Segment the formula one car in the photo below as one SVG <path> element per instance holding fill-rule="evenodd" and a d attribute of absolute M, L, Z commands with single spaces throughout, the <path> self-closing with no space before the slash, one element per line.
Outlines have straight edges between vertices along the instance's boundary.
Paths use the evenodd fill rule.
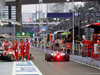
<path fill-rule="evenodd" d="M 17 59 L 16 58 L 14 50 L 13 50 L 9 48 L 8 51 L 2 49 L 1 51 L 0 49 L 0 59 L 9 61 L 13 61 Z M 21 60 L 21 54 L 18 50 L 18 59 Z M 31 53 L 29 56 L 30 61 L 32 59 L 34 59 L 34 57 L 32 57 Z M 24 57 L 27 59 L 27 58 L 26 54 Z"/>
<path fill-rule="evenodd" d="M 53 50 L 54 51 L 48 52 L 45 54 L 45 60 L 50 61 L 52 61 L 52 59 L 56 61 L 64 60 L 65 61 L 69 61 L 70 59 L 69 53 L 68 55 L 65 51 L 62 50 L 64 49 L 57 48 Z"/>
<path fill-rule="evenodd" d="M 6 52 L 6 50 L 2 50 L 2 53 L 0 53 L 1 54 L 0 57 L 2 60 L 12 61 L 16 60 L 16 58 L 14 50 L 13 50 L 9 48 Z M 20 52 L 19 54 L 18 52 L 18 58 L 22 57 L 21 56 Z"/>

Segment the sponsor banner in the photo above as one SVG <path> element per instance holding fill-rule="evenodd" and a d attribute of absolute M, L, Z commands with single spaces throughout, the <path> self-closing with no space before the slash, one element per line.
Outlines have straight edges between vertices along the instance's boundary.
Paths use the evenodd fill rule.
<path fill-rule="evenodd" d="M 20 38 L 21 37 L 29 37 L 33 38 L 33 32 L 17 32 L 15 33 L 16 37 Z"/>

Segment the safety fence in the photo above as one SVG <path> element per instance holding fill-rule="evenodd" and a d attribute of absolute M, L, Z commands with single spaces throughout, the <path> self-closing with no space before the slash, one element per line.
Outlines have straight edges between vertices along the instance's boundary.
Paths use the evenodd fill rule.
<path fill-rule="evenodd" d="M 81 44 L 71 44 L 71 50 L 70 48 L 71 54 L 75 55 L 84 56 L 85 56 L 88 57 L 86 56 L 91 57 L 91 47 L 89 45 Z"/>

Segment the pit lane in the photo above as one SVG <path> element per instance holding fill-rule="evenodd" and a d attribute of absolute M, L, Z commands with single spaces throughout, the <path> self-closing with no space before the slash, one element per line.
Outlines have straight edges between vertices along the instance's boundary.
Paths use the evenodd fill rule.
<path fill-rule="evenodd" d="M 13 62 L 9 62 L 0 60 L 0 75 L 12 75 Z"/>
<path fill-rule="evenodd" d="M 100 70 L 98 69 L 93 68 L 85 65 L 81 64 L 78 63 L 73 61 L 67 62 L 49 62 L 45 61 L 45 52 L 44 52 L 41 50 L 35 49 L 37 48 L 32 48 L 30 52 L 32 53 L 33 56 L 34 54 L 35 59 L 31 61 L 35 62 L 34 63 L 42 73 L 44 75 L 100 75 Z"/>
<path fill-rule="evenodd" d="M 31 60 L 42 74 L 43 75 L 100 75 L 100 70 L 94 68 L 84 65 L 78 63 L 73 61 L 67 62 L 49 62 L 45 61 L 45 52 L 42 51 L 34 48 L 31 48 L 30 53 L 36 58 Z M 0 59 L 0 75 L 12 75 L 13 69 L 14 66 L 12 65 L 16 62 L 12 62 L 2 61 Z"/>

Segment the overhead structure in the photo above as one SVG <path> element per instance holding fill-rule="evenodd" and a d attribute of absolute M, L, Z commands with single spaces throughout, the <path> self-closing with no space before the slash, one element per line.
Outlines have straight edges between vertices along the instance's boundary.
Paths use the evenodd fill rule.
<path fill-rule="evenodd" d="M 21 0 L 21 2 L 23 5 L 26 4 L 37 4 L 41 1 L 37 0 Z M 42 0 L 43 3 L 53 3 L 66 2 L 68 0 Z M 6 0 L 6 5 L 15 5 L 17 3 L 15 1 L 17 0 Z M 100 1 L 98 0 L 73 0 L 76 2 L 83 1 L 81 2 L 92 1 Z M 69 2 L 72 2 L 72 0 L 69 0 Z"/>
<path fill-rule="evenodd" d="M 38 4 L 42 2 L 43 3 L 54 3 L 65 2 L 69 1 L 67 2 L 72 2 L 73 0 L 5 0 L 6 4 L 6 6 L 10 6 L 8 7 L 12 6 L 16 6 L 16 21 L 18 21 L 21 25 L 21 26 L 16 25 L 16 31 L 22 31 L 22 17 L 21 9 L 21 5 L 30 4 Z M 74 3 L 75 2 L 79 2 L 80 1 L 84 2 L 89 1 L 98 1 L 100 4 L 100 0 L 74 0 Z M 9 19 L 11 19 L 11 15 L 9 15 Z M 10 10 L 9 9 L 10 12 L 9 13 L 12 11 Z"/>

